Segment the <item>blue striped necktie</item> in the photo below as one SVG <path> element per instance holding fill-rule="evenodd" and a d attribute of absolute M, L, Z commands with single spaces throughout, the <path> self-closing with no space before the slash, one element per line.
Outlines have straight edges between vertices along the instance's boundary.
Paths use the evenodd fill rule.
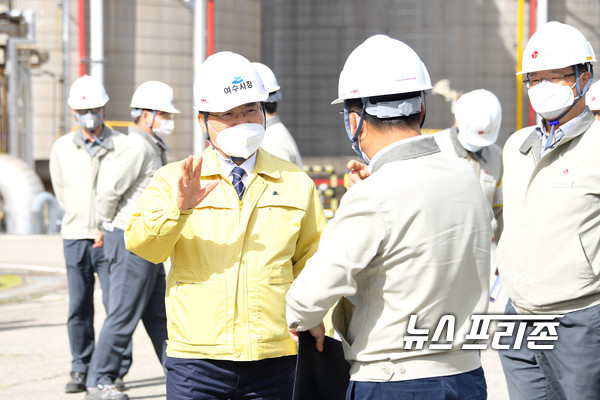
<path fill-rule="evenodd" d="M 243 177 L 245 173 L 244 169 L 238 166 L 236 166 L 233 170 L 232 172 L 233 176 L 232 182 L 235 189 L 238 194 L 239 199 L 241 200 L 243 196 L 245 189 L 245 187 L 242 181 L 242 177 Z"/>

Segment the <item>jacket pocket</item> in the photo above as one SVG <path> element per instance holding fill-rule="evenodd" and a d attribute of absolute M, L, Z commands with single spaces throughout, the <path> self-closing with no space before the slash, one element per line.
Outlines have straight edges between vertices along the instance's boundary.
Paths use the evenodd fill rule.
<path fill-rule="evenodd" d="M 268 284 L 291 284 L 294 278 L 291 264 L 283 264 L 285 265 L 266 266 L 262 268 L 260 276 L 260 280 Z"/>
<path fill-rule="evenodd" d="M 257 342 L 261 343 L 285 340 L 289 338 L 287 327 L 285 307 L 286 307 L 285 298 L 293 280 L 293 273 L 291 264 L 279 264 L 281 265 L 267 266 L 262 268 L 259 278 L 259 290 L 256 304 L 254 318 L 257 323 Z"/>
<path fill-rule="evenodd" d="M 227 302 L 232 300 L 227 298 L 222 282 L 222 277 L 214 277 L 206 282 L 186 282 L 178 281 L 175 288 L 170 290 L 167 300 L 167 312 L 170 317 L 169 322 L 169 340 L 190 345 L 216 345 L 225 344 L 227 320 Z"/>
<path fill-rule="evenodd" d="M 595 232 L 589 231 L 585 231 L 578 234 L 580 242 L 583 252 L 592 271 L 595 277 L 600 273 L 600 262 L 599 251 L 600 241 L 597 236 L 593 234 Z"/>

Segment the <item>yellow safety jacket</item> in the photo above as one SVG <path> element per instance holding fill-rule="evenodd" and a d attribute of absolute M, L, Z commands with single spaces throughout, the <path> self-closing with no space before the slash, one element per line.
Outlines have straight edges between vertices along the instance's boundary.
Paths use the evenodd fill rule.
<path fill-rule="evenodd" d="M 171 267 L 167 279 L 166 302 L 169 335 L 167 353 L 170 357 L 249 361 L 295 354 L 297 347 L 288 334 L 285 313 L 285 296 L 294 278 L 298 276 L 307 261 L 316 251 L 326 219 L 313 182 L 302 170 L 259 149 L 254 170 L 250 176 L 242 202 L 228 178 L 222 175 L 216 153 L 211 147 L 203 151 L 202 185 L 217 179 L 218 185 L 195 209 L 182 211 L 176 206 L 177 182 L 180 172 L 180 163 L 172 163 L 158 170 L 149 186 L 140 199 L 125 234 L 127 249 L 155 263 L 171 258 Z"/>

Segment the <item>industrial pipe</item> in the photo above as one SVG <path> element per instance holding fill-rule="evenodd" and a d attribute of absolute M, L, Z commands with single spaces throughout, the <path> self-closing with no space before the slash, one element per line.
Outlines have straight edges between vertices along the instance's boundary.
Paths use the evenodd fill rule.
<path fill-rule="evenodd" d="M 85 24 L 85 0 L 78 0 L 78 26 L 79 48 L 79 75 L 80 77 L 86 74 L 86 68 L 85 61 L 86 57 Z"/>
<path fill-rule="evenodd" d="M 90 0 L 90 75 L 98 80 L 100 83 L 104 84 L 104 57 L 103 16 L 103 0 Z"/>

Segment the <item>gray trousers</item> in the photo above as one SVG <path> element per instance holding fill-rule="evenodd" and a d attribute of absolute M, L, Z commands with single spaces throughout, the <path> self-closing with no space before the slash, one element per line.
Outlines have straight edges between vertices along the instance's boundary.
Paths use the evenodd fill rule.
<path fill-rule="evenodd" d="M 125 247 L 123 230 L 115 228 L 113 232 L 107 232 L 105 236 L 105 254 L 110 266 L 110 282 L 111 286 L 109 312 L 103 324 L 91 362 L 86 384 L 91 387 L 100 384 L 112 384 L 117 377 L 122 376 L 120 369 L 123 354 L 131 343 L 131 339 L 140 318 L 153 344 L 154 349 L 163 367 L 166 360 L 166 344 L 167 336 L 165 302 L 165 293 L 166 283 L 164 267 L 162 263 L 154 264 L 128 251 Z"/>
<path fill-rule="evenodd" d="M 530 350 L 524 342 L 519 351 L 512 348 L 498 351 L 504 372 L 511 400 L 535 400 L 542 399 L 553 400 L 557 399 L 582 400 L 600 400 L 600 305 L 581 310 L 565 314 L 563 318 L 557 320 L 561 322 L 557 329 L 558 339 L 554 342 L 554 350 Z M 509 301 L 506 306 L 505 315 L 517 315 L 516 311 Z M 528 325 L 525 338 L 531 333 L 532 327 Z"/>
<path fill-rule="evenodd" d="M 64 239 L 63 243 L 66 265 L 69 299 L 69 307 L 67 323 L 67 327 L 72 358 L 71 371 L 75 372 L 86 373 L 93 353 L 95 336 L 93 323 L 94 319 L 94 303 L 93 299 L 95 280 L 94 272 L 96 273 L 100 282 L 105 310 L 108 310 L 109 288 L 109 268 L 105 258 L 103 248 L 93 248 L 94 241 L 89 239 L 73 240 Z"/>

